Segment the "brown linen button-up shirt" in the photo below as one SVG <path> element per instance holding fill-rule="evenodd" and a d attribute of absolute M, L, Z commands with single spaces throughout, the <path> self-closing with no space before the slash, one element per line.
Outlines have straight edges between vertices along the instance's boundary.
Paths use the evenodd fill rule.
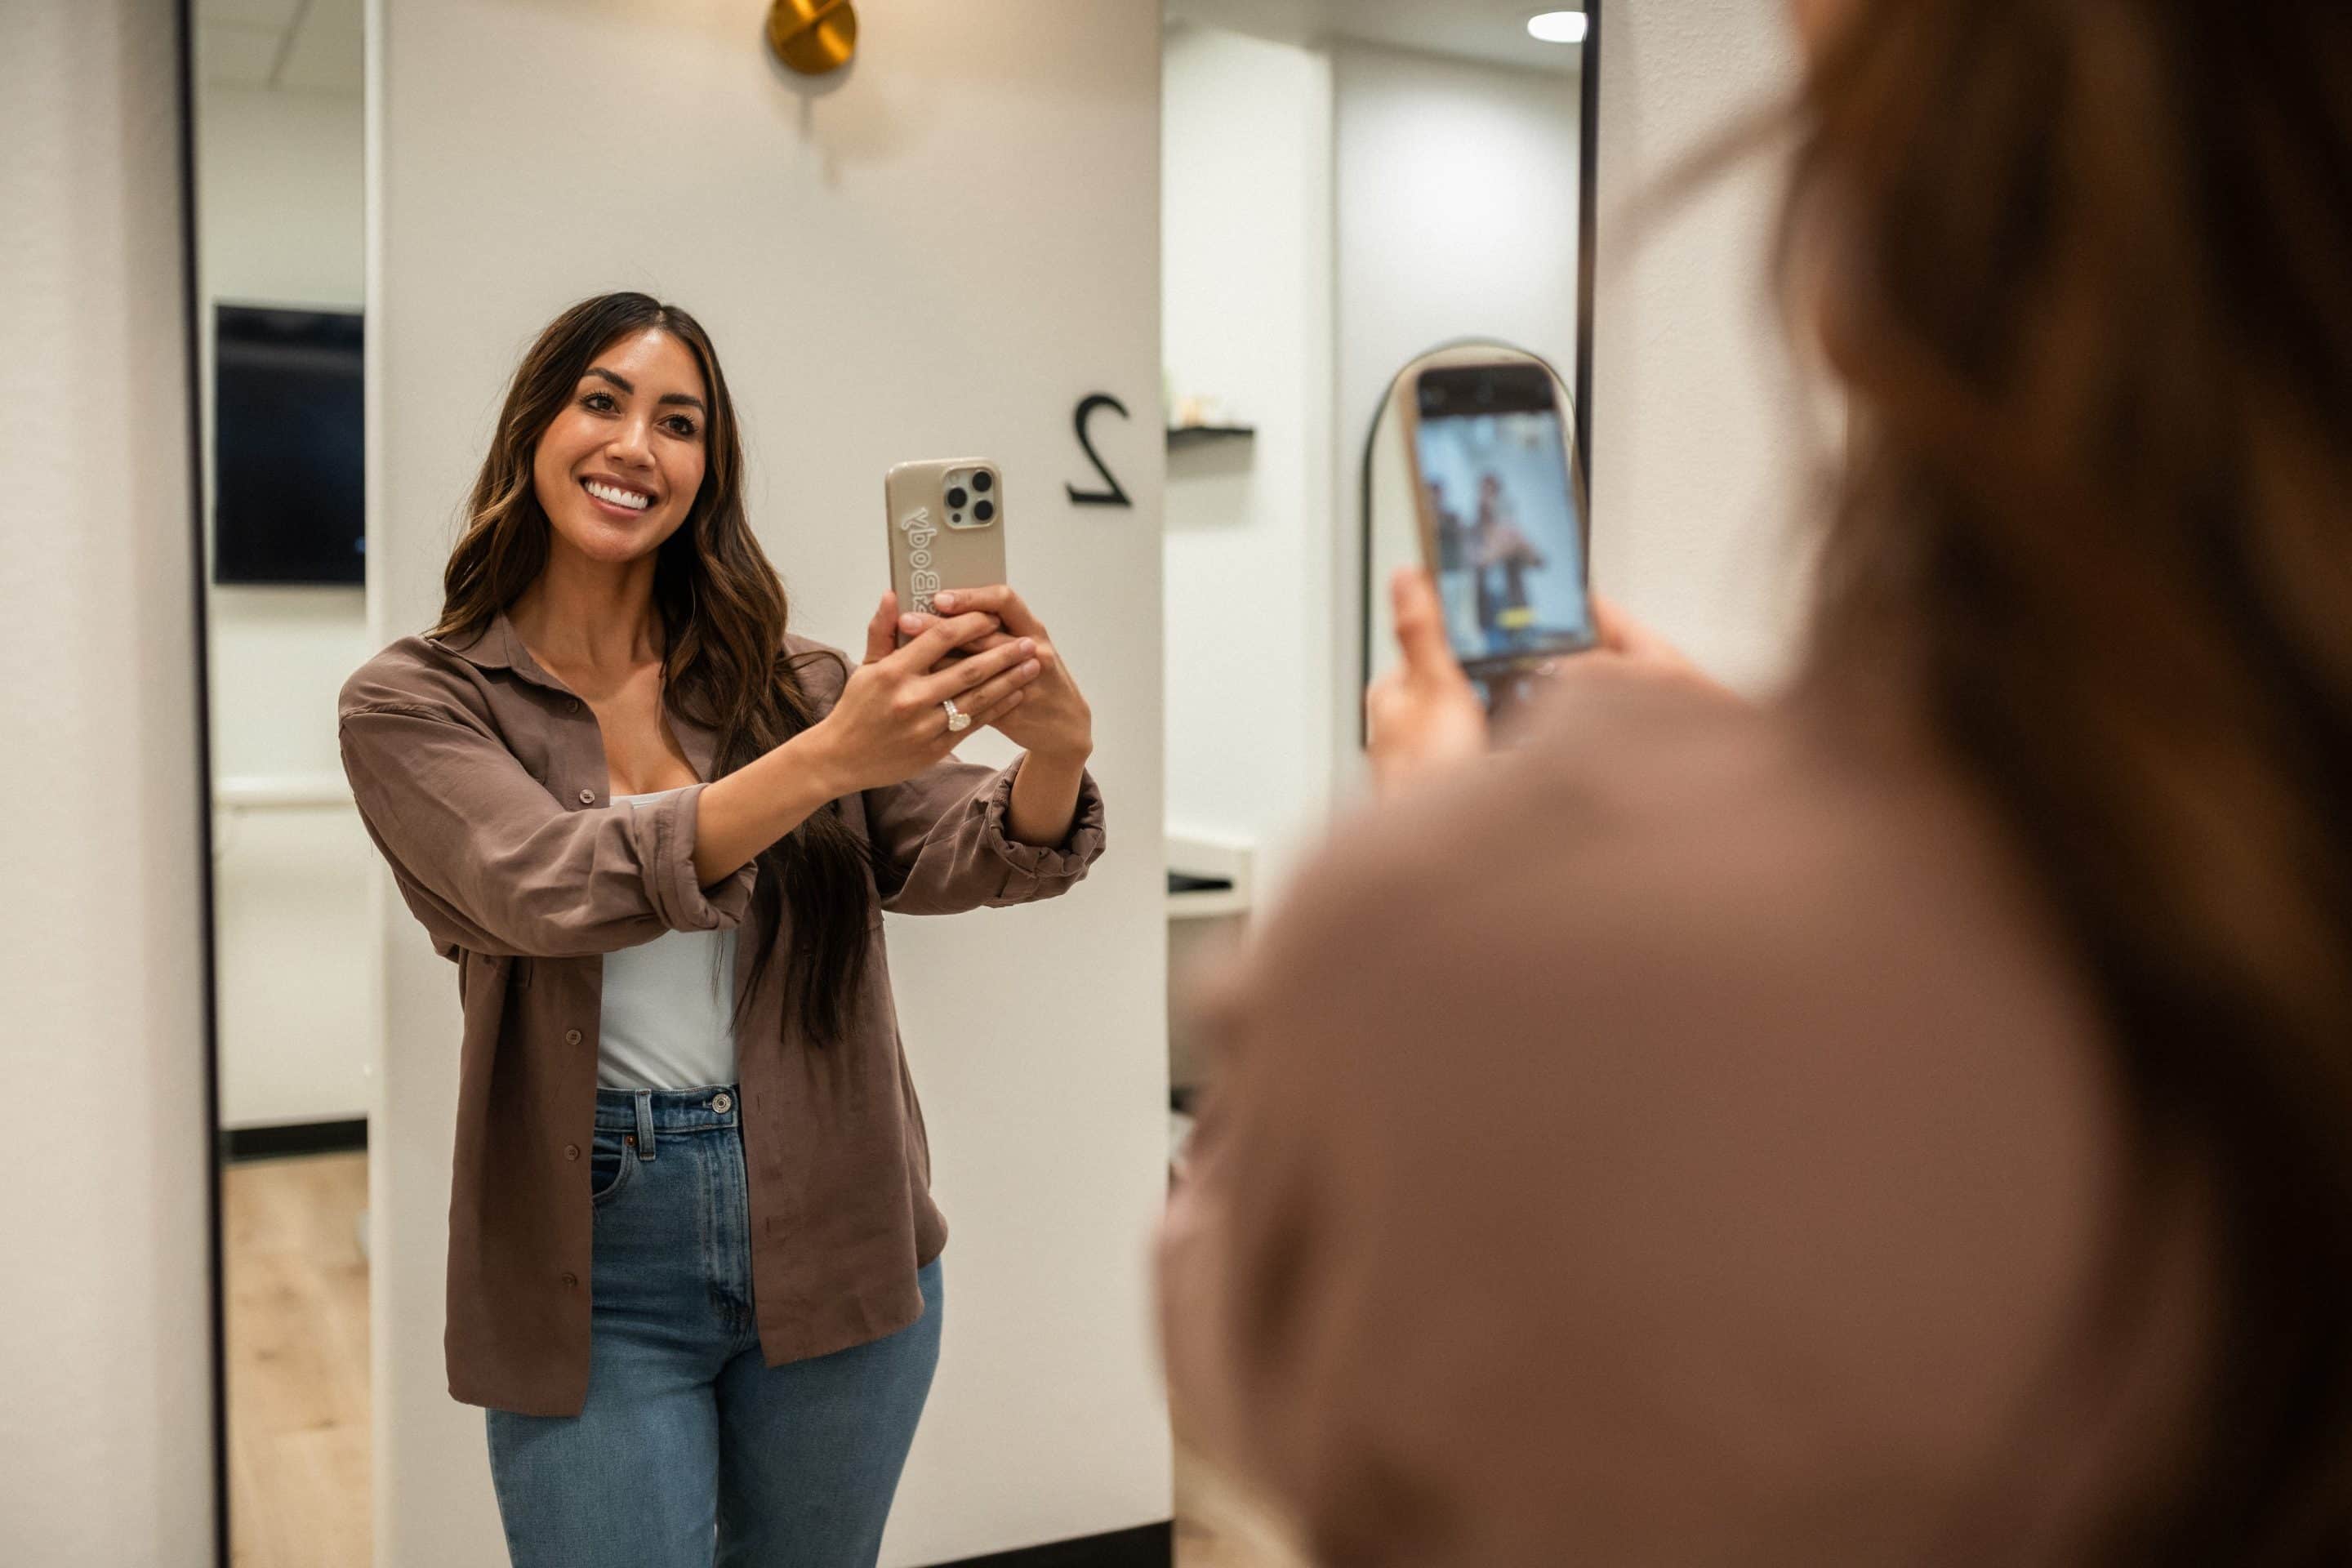
<path fill-rule="evenodd" d="M 604 953 L 680 930 L 728 930 L 747 921 L 757 862 L 705 889 L 693 870 L 698 797 L 715 768 L 719 735 L 672 710 L 667 717 L 702 783 L 643 807 L 612 806 L 601 728 L 584 702 L 537 663 L 502 614 L 478 635 L 445 642 L 410 636 L 373 658 L 346 681 L 338 702 L 342 758 L 363 822 L 438 952 L 456 963 L 463 1020 L 447 1278 L 446 1353 L 451 1394 L 467 1403 L 534 1415 L 574 1415 L 584 1403 L 590 1367 L 591 1188 L 583 1151 L 593 1138 Z M 1000 771 L 948 761 L 903 784 L 844 798 L 845 821 L 880 852 L 866 969 L 838 1041 L 807 1039 L 775 965 L 737 1035 L 756 1308 L 763 1354 L 770 1365 L 820 1355 L 890 1334 L 921 1316 L 917 1270 L 942 1250 L 947 1228 L 930 1196 L 927 1135 L 899 1038 L 887 967 L 881 910 L 940 914 L 1055 897 L 1082 878 L 1105 845 L 1100 792 L 1087 776 L 1068 839 L 1056 849 L 1013 842 L 1003 828 L 1017 763 Z M 816 658 L 801 668 L 820 713 L 839 699 L 847 665 Z M 760 944 L 788 942 L 790 930 L 745 931 L 736 948 L 739 998 Z M 788 636 L 793 653 L 831 651 Z"/>

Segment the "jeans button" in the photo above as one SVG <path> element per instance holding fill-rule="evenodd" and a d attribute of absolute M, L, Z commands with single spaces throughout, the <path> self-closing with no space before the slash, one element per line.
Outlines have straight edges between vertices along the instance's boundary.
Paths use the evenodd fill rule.
<path fill-rule="evenodd" d="M 732 1097 L 724 1091 L 715 1096 L 711 1103 L 711 1108 L 715 1112 L 724 1115 L 733 1109 L 734 1102 Z"/>

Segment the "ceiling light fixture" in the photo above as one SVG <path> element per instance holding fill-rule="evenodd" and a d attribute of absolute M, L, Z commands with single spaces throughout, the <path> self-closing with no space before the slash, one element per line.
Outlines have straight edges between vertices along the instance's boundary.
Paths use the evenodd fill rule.
<path fill-rule="evenodd" d="M 1542 42 L 1562 44 L 1581 44 L 1587 39 L 1588 16 L 1581 10 L 1560 10 L 1543 13 L 1531 17 L 1526 26 L 1530 36 Z"/>

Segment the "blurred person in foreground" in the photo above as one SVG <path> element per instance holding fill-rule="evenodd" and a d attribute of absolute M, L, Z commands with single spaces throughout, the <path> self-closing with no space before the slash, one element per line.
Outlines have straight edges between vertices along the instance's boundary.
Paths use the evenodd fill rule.
<path fill-rule="evenodd" d="M 1161 1240 L 1162 1317 L 1173 1409 L 1185 1441 L 1285 1512 L 1326 1564 L 2321 1563 L 2352 1560 L 2352 10 L 2336 0 L 1854 0 L 1802 7 L 1811 50 L 1780 256 L 1792 316 L 1817 338 L 1855 414 L 1800 678 L 1762 706 L 1732 699 L 1612 611 L 1602 651 L 1568 661 L 1514 745 L 1494 749 L 1420 576 L 1396 584 L 1402 668 L 1370 695 L 1373 759 L 1389 799 L 1350 826 L 1256 938 L 1209 1011 L 1221 1065 Z"/>

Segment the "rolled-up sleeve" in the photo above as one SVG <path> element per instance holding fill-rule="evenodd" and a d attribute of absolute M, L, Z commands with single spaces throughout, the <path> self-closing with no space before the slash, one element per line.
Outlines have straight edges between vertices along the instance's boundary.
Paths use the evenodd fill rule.
<path fill-rule="evenodd" d="M 1103 797 L 1091 773 L 1083 774 L 1071 828 L 1059 846 L 1045 847 L 1024 844 L 1006 834 L 1005 821 L 1021 761 L 996 771 L 976 763 L 943 763 L 902 784 L 864 795 L 869 834 L 883 863 L 877 868 L 885 909 L 902 913 L 936 914 L 1032 902 L 1058 896 L 1083 879 L 1106 847 Z"/>
<path fill-rule="evenodd" d="M 699 795 L 708 784 L 696 784 L 649 805 L 567 810 L 476 717 L 452 706 L 380 704 L 345 707 L 340 716 L 341 750 L 347 775 L 367 831 L 392 865 L 404 898 L 438 946 L 513 955 L 578 956 L 611 952 L 652 940 L 667 930 L 718 930 L 738 926 L 748 910 L 757 868 L 755 861 L 706 889 L 693 869 Z"/>

